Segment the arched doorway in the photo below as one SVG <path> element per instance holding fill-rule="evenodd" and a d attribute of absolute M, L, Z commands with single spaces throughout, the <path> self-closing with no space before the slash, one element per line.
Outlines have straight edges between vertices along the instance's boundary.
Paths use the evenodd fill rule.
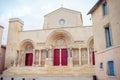
<path fill-rule="evenodd" d="M 25 50 L 26 51 L 25 58 L 25 66 L 32 66 L 33 60 L 33 46 L 31 44 L 27 44 Z"/>
<path fill-rule="evenodd" d="M 90 57 L 89 61 L 90 59 L 90 64 L 95 65 L 95 60 L 94 47 L 94 41 L 92 37 L 89 42 L 89 56 L 90 54 L 89 59 Z"/>
<path fill-rule="evenodd" d="M 56 43 L 54 51 L 54 66 L 60 66 L 58 65 L 67 66 L 68 62 L 68 56 L 67 45 L 65 40 L 61 38 L 61 39 L 56 40 Z"/>
<path fill-rule="evenodd" d="M 48 38 L 47 43 L 48 45 L 52 45 L 53 47 L 53 65 L 56 66 L 67 66 L 68 64 L 68 54 L 69 56 L 68 49 L 68 45 L 72 43 L 72 38 L 70 34 L 71 33 L 66 32 L 68 31 L 61 30 L 60 31 L 56 31 L 52 32 Z"/>
<path fill-rule="evenodd" d="M 21 51 L 23 51 L 21 52 L 21 55 L 23 55 L 23 62 L 25 66 L 32 66 L 33 63 L 33 48 L 34 48 L 33 43 L 31 42 L 31 40 L 26 40 L 22 42 L 22 45 L 21 45 Z M 23 53 L 22 53 L 23 52 Z"/>

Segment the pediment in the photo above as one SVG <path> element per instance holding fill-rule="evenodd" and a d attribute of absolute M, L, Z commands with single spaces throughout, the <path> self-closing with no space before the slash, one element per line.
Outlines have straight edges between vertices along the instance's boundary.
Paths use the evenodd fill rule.
<path fill-rule="evenodd" d="M 45 17 L 54 15 L 55 14 L 62 12 L 66 12 L 76 14 L 81 14 L 81 12 L 69 9 L 61 7 L 61 8 L 58 9 L 46 15 L 45 16 Z"/>

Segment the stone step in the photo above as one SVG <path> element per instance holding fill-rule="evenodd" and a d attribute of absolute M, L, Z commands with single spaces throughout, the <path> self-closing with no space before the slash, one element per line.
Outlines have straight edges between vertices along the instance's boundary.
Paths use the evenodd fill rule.
<path fill-rule="evenodd" d="M 94 67 L 93 66 L 89 66 L 75 67 L 71 67 L 65 66 L 67 67 L 60 67 L 62 66 L 58 67 L 50 66 L 52 67 L 41 67 L 43 68 L 39 67 L 12 67 L 5 71 L 4 71 L 3 75 L 8 76 L 75 76 L 88 77 L 93 76 L 95 74 Z"/>
<path fill-rule="evenodd" d="M 14 79 L 15 80 L 93 80 L 92 77 L 47 77 L 33 76 L 23 76 L 25 77 L 13 76 L 0 76 L 0 79 L 2 77 L 3 79 L 4 80 L 12 80 L 13 77 Z"/>

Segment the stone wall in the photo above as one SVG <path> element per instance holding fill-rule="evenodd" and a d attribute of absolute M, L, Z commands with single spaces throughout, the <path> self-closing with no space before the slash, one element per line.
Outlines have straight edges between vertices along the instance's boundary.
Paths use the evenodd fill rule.
<path fill-rule="evenodd" d="M 102 3 L 103 4 L 102 2 L 92 14 L 93 26 L 94 37 L 95 51 L 100 51 L 105 49 L 106 47 L 105 31 L 104 29 L 107 24 L 111 25 L 110 26 L 111 34 L 112 41 L 112 45 L 115 46 L 120 44 L 120 35 L 119 37 L 120 31 L 120 10 L 119 6 L 120 0 L 112 1 L 114 0 L 106 0 L 108 5 L 108 15 L 104 16 L 103 15 Z"/>
<path fill-rule="evenodd" d="M 7 46 L 3 46 L 2 44 L 1 48 L 0 61 L 0 75 L 4 70 L 5 57 L 6 47 Z"/>
<path fill-rule="evenodd" d="M 120 63 L 120 44 L 119 46 L 110 48 L 107 49 L 102 51 L 102 52 L 96 54 L 96 62 L 95 69 L 97 77 L 101 80 L 120 80 L 120 67 L 119 69 Z M 114 74 L 115 72 L 115 76 L 109 76 L 108 73 L 108 61 L 114 61 L 114 72 L 115 70 Z M 103 68 L 100 68 L 100 63 L 103 63 Z"/>
<path fill-rule="evenodd" d="M 0 24 L 0 47 L 2 43 L 2 38 L 3 28 Z M 1 52 L 1 47 L 0 49 L 0 54 Z"/>
<path fill-rule="evenodd" d="M 64 8 L 60 8 L 44 16 L 44 27 L 42 28 L 47 29 L 57 28 L 66 27 L 70 27 L 83 26 L 82 17 L 81 12 L 76 11 Z M 62 23 L 61 21 L 62 19 Z"/>

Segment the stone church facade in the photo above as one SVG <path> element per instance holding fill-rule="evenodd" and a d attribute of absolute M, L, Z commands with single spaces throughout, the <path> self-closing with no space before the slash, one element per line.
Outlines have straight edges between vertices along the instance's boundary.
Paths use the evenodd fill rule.
<path fill-rule="evenodd" d="M 60 8 L 44 16 L 44 22 L 43 29 L 39 30 L 34 30 L 24 31 L 23 28 L 24 23 L 21 19 L 15 18 L 13 18 L 9 20 L 9 26 L 6 52 L 5 63 L 5 67 L 8 70 L 4 71 L 3 75 L 19 75 L 17 76 L 24 75 L 37 75 L 56 76 L 54 75 L 63 76 L 76 76 L 74 75 L 83 76 L 93 76 L 94 74 L 94 68 L 95 60 L 94 55 L 93 30 L 92 26 L 83 26 L 82 17 L 81 13 L 80 12 L 64 8 Z M 69 71 L 65 72 L 63 72 L 67 70 Z"/>

